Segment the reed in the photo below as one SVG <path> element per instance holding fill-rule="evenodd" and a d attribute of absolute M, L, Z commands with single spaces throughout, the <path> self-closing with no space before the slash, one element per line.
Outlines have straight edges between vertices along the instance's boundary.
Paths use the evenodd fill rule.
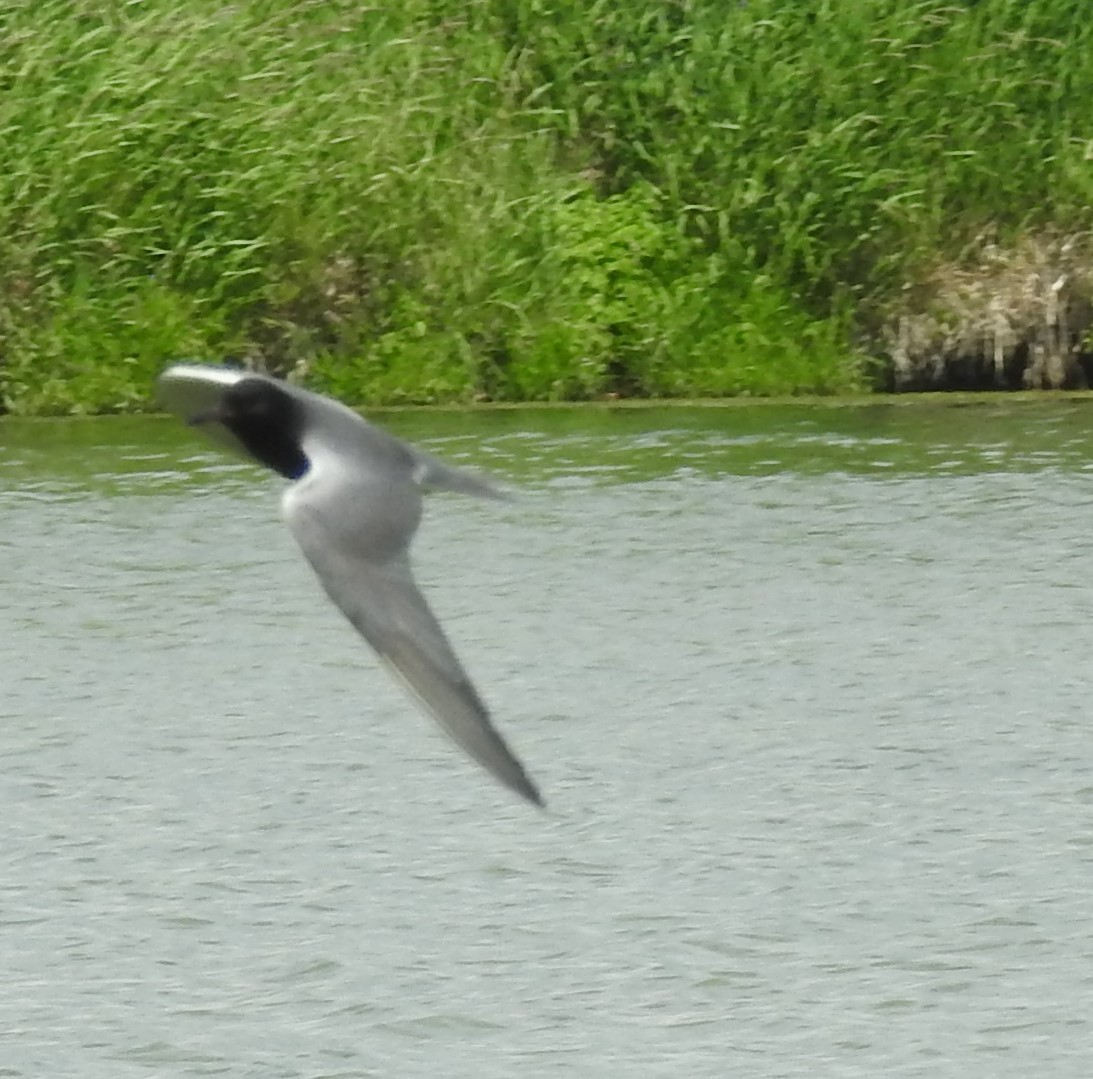
<path fill-rule="evenodd" d="M 193 0 L 98 4 L 41 0 L 0 6 L 0 402 L 13 412 L 107 411 L 147 407 L 152 376 L 172 358 L 228 359 L 296 375 L 360 403 L 825 392 L 856 388 L 885 373 L 885 328 L 907 314 L 908 296 L 988 232 L 999 249 L 1027 244 L 1029 235 L 1074 235 L 1093 226 L 1092 32 L 1075 0 L 807 0 L 801 3 L 706 0 L 414 0 L 371 8 L 346 0 Z"/>

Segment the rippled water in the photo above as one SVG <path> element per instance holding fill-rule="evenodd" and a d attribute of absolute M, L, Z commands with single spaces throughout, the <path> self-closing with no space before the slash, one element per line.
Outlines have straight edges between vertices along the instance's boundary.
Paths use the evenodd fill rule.
<path fill-rule="evenodd" d="M 458 756 L 402 696 L 325 600 L 277 517 L 278 480 L 219 456 L 169 420 L 0 423 L 0 965 L 0 1077 L 462 1077 L 1089 1076 L 1093 1071 L 1093 791 L 1089 658 L 1093 644 L 1093 409 L 1080 403 L 955 408 L 895 405 L 389 415 L 387 425 L 451 458 L 494 470 L 523 490 L 512 505 L 435 497 L 417 545 L 419 576 L 497 716 L 552 803 L 546 815 L 521 804 Z"/>

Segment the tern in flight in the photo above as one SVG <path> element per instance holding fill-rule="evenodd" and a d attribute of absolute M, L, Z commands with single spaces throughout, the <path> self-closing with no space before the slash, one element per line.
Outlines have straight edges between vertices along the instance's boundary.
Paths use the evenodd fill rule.
<path fill-rule="evenodd" d="M 447 465 L 369 423 L 341 403 L 258 373 L 183 363 L 166 369 L 157 383 L 161 401 L 190 424 L 202 426 L 215 440 L 291 480 L 281 500 L 282 516 L 328 595 L 413 697 L 461 748 L 505 785 L 538 806 L 544 804 L 538 789 L 492 723 L 487 709 L 414 581 L 408 551 L 422 514 L 422 492 L 433 489 L 494 498 L 505 497 L 486 479 Z"/>

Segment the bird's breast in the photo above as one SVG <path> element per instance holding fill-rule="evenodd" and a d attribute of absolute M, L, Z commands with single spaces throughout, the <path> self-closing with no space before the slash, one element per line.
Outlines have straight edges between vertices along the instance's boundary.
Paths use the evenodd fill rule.
<path fill-rule="evenodd" d="M 421 495 L 411 482 L 402 483 L 386 478 L 338 474 L 329 470 L 313 469 L 286 491 L 282 501 L 282 514 L 292 533 L 305 549 L 320 545 L 344 557 L 364 559 L 371 562 L 383 562 L 404 552 L 409 545 L 421 517 Z"/>

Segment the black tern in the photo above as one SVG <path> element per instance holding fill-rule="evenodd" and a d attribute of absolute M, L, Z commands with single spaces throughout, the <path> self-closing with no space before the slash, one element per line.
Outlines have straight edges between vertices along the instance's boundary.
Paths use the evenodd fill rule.
<path fill-rule="evenodd" d="M 449 466 L 371 424 L 339 402 L 261 374 L 211 366 L 184 364 L 170 366 L 158 379 L 158 395 L 163 404 L 191 424 L 200 426 L 216 441 L 292 480 L 281 500 L 283 518 L 328 595 L 408 691 L 460 747 L 508 787 L 537 805 L 544 805 L 539 790 L 491 723 L 490 715 L 413 579 L 408 549 L 421 518 L 423 491 L 442 490 L 493 498 L 505 496 L 487 479 Z"/>

